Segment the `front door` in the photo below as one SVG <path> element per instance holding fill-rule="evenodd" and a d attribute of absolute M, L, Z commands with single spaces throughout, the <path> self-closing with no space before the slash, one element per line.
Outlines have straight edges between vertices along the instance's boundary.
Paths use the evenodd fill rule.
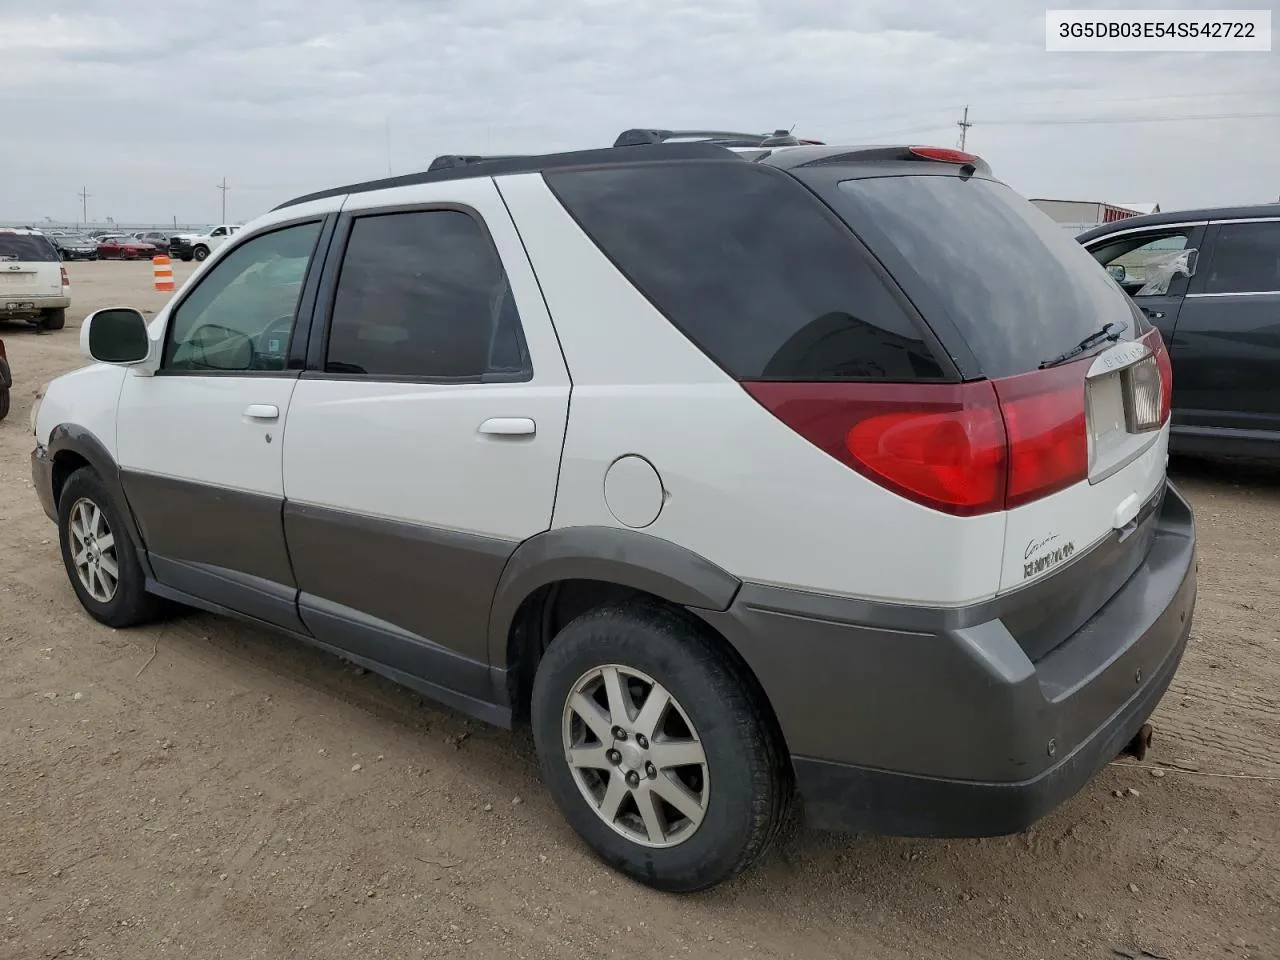
<path fill-rule="evenodd" d="M 350 197 L 336 228 L 334 247 L 345 252 L 326 265 L 321 288 L 337 287 L 332 301 L 318 311 L 309 359 L 288 413 L 284 451 L 285 530 L 298 582 L 300 615 L 316 638 L 348 652 L 474 701 L 493 701 L 486 642 L 490 602 L 504 566 L 518 543 L 550 527 L 571 385 L 546 308 L 513 223 L 491 179 L 398 188 L 394 208 L 361 208 L 362 196 Z"/>
<path fill-rule="evenodd" d="M 1210 242 L 1211 263 L 1200 265 L 1204 284 L 1188 295 L 1181 312 L 1171 355 L 1175 370 L 1175 396 L 1182 393 L 1183 424 L 1198 431 L 1228 431 L 1242 442 L 1242 453 L 1252 442 L 1276 443 L 1280 438 L 1280 277 L 1280 218 L 1220 224 Z"/>
<path fill-rule="evenodd" d="M 223 258 L 178 301 L 167 317 L 160 368 L 126 376 L 120 400 L 117 430 L 118 457 L 125 494 L 138 521 L 157 579 L 167 586 L 279 626 L 302 631 L 296 608 L 296 588 L 282 534 L 282 429 L 300 370 L 286 370 L 286 359 L 303 283 L 321 230 L 321 220 L 284 226 L 252 237 Z"/>

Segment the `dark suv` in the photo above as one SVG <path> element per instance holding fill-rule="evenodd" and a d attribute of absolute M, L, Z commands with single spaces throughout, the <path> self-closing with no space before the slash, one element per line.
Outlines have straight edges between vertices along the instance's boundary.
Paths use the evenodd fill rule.
<path fill-rule="evenodd" d="M 1280 462 L 1280 391 L 1275 384 L 1280 371 L 1280 203 L 1259 206 L 1190 210 L 1136 217 L 1100 226 L 1076 238 L 1116 278 L 1162 334 L 1170 350 L 1174 376 L 1171 447 L 1176 452 Z"/>

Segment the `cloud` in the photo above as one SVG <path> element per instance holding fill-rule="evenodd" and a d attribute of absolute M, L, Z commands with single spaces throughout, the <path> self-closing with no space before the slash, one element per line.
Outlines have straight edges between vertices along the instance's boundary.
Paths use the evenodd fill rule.
<path fill-rule="evenodd" d="M 606 145 L 624 128 L 645 125 L 759 129 L 796 125 L 798 132 L 829 141 L 920 140 L 953 145 L 962 107 L 971 107 L 970 146 L 987 157 L 998 175 L 1029 195 L 1105 199 L 1138 197 L 1173 206 L 1274 200 L 1280 192 L 1273 159 L 1280 144 L 1280 116 L 1134 124 L 1133 118 L 1280 113 L 1280 59 L 1270 54 L 1047 54 L 1044 49 L 1043 8 L 1014 0 L 994 0 L 978 10 L 934 0 L 835 3 L 830 0 L 560 0 L 491 0 L 483 4 L 453 0 L 265 0 L 250 5 L 171 0 L 163 4 L 94 5 L 94 14 L 49 13 L 25 0 L 0 0 L 0 77 L 7 135 L 0 142 L 0 219 L 75 218 L 81 186 L 91 193 L 90 213 L 123 221 L 208 221 L 219 216 L 219 180 L 229 177 L 228 214 L 244 220 L 289 196 L 355 179 L 424 168 L 437 153 L 542 151 Z M 1117 121 L 1090 125 L 1067 122 L 1087 118 Z"/>

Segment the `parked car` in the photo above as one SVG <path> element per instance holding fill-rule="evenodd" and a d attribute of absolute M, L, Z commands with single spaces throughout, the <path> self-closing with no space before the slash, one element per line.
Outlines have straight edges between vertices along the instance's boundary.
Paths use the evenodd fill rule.
<path fill-rule="evenodd" d="M 98 241 L 80 234 L 65 231 L 47 234 L 62 260 L 93 260 L 98 258 Z"/>
<path fill-rule="evenodd" d="M 710 887 L 756 861 L 784 821 L 796 788 L 816 826 L 903 835 L 978 836 L 1019 832 L 1073 794 L 1118 753 L 1145 749 L 1144 725 L 1180 664 L 1196 598 L 1195 530 L 1190 506 L 1165 478 L 1170 377 L 1162 336 L 1086 252 L 971 155 L 946 148 L 778 144 L 663 143 L 664 131 L 628 131 L 614 149 L 445 164 L 423 173 L 338 187 L 293 200 L 247 225 L 205 264 L 150 324 L 132 308 L 103 309 L 85 320 L 81 341 L 96 364 L 52 381 L 34 417 L 33 487 L 54 522 L 72 589 L 92 618 L 123 628 L 162 614 L 163 600 L 243 617 L 326 649 L 489 722 L 531 724 L 545 783 L 569 822 L 602 860 L 643 883 L 678 892 Z"/>
<path fill-rule="evenodd" d="M 1077 238 L 1094 257 L 1110 271 L 1168 343 L 1174 376 L 1171 445 L 1174 452 L 1280 462 L 1280 334 L 1280 203 L 1257 206 L 1174 211 L 1131 218 L 1090 230 Z"/>
<path fill-rule="evenodd" d="M 10 396 L 13 380 L 3 339 L 0 339 L 0 420 L 4 419 L 10 411 Z"/>
<path fill-rule="evenodd" d="M 128 235 L 118 234 L 102 236 L 98 241 L 97 248 L 98 256 L 104 259 L 129 259 L 150 258 L 155 255 L 157 249 L 153 244 L 140 241 Z"/>
<path fill-rule="evenodd" d="M 133 237 L 137 240 L 144 243 L 148 243 L 154 246 L 159 253 L 168 253 L 170 248 L 170 235 L 160 231 L 144 231 L 133 234 Z"/>
<path fill-rule="evenodd" d="M 235 224 L 222 224 L 194 234 L 179 234 L 170 238 L 170 251 L 185 262 L 202 261 L 234 235 L 241 227 Z"/>
<path fill-rule="evenodd" d="M 24 319 L 47 330 L 55 330 L 64 328 L 66 310 L 70 305 L 71 290 L 69 277 L 53 244 L 39 230 L 0 228 L 0 319 Z"/>

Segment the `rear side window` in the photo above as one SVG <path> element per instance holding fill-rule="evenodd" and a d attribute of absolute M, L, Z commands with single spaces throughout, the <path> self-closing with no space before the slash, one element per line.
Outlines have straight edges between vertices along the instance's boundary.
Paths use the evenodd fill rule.
<path fill-rule="evenodd" d="M 469 214 L 455 210 L 427 210 L 359 217 L 354 222 L 343 261 L 333 307 L 325 371 L 330 373 L 433 380 L 528 379 L 531 369 L 513 296 L 499 256 L 480 224 Z"/>
<path fill-rule="evenodd" d="M 906 310 L 876 273 L 854 238 L 804 188 L 786 175 L 737 162 L 618 168 L 545 174 L 546 181 L 585 232 L 655 307 L 713 360 L 736 378 L 810 381 L 874 379 L 909 380 L 940 378 L 944 374 Z"/>
<path fill-rule="evenodd" d="M 1205 289 L 1206 293 L 1251 293 L 1280 291 L 1280 222 L 1227 223 L 1221 227 Z"/>
<path fill-rule="evenodd" d="M 0 233 L 0 260 L 31 262 L 52 262 L 60 259 L 55 249 L 46 237 L 38 235 L 7 233 Z"/>
<path fill-rule="evenodd" d="M 988 377 L 1003 377 L 1037 369 L 1040 363 L 1065 352 L 1109 322 L 1124 338 L 1132 338 L 1137 328 L 1133 303 L 1099 264 L 1069 234 L 1006 185 L 985 179 L 953 176 L 896 176 L 842 181 L 829 200 L 876 253 L 900 255 L 912 275 L 898 278 L 919 306 L 918 289 L 945 310 Z"/>

